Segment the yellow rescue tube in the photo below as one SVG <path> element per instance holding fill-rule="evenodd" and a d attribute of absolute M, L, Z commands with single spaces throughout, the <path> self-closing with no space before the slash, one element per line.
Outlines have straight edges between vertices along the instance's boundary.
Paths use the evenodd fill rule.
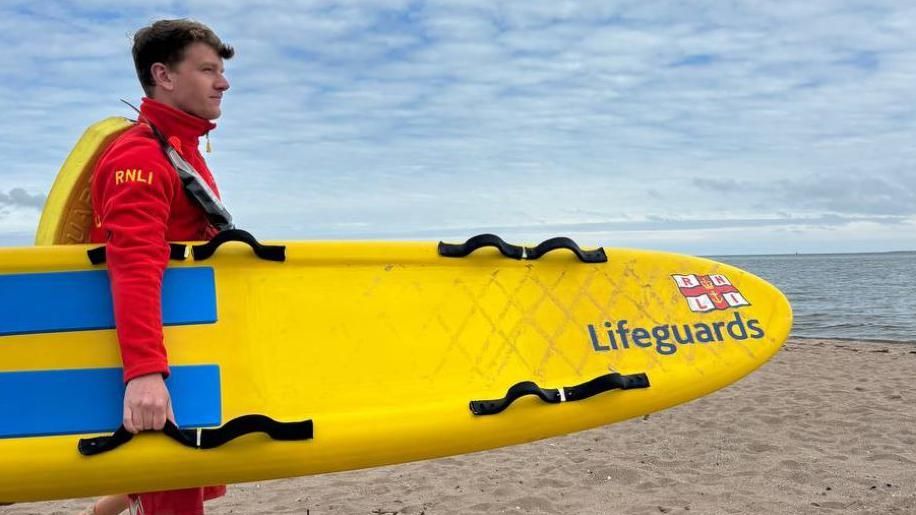
<path fill-rule="evenodd" d="M 36 235 L 35 245 L 44 245 L 84 243 L 89 241 L 88 237 L 92 222 L 92 211 L 90 193 L 91 171 L 98 159 L 110 143 L 134 123 L 130 120 L 120 117 L 110 117 L 89 127 L 64 162 L 50 191 L 41 217 Z"/>

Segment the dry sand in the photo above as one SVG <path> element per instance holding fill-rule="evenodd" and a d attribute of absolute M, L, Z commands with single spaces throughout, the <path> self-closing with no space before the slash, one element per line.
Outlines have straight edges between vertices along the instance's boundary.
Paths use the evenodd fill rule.
<path fill-rule="evenodd" d="M 227 497 L 208 503 L 208 514 L 442 514 L 545 513 L 549 514 L 670 513 L 835 513 L 916 514 L 916 345 L 816 340 L 790 340 L 771 362 L 739 383 L 697 401 L 639 419 L 554 439 L 470 455 L 368 470 L 231 486 Z M 22 504 L 0 509 L 1 514 L 44 514 L 73 513 L 86 506 L 89 500 Z"/>

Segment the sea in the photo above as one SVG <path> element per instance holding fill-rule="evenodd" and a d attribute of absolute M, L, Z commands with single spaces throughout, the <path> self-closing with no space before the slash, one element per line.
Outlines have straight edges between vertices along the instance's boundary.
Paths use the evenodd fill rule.
<path fill-rule="evenodd" d="M 779 288 L 789 298 L 794 314 L 792 336 L 807 338 L 823 338 L 897 342 L 916 345 L 916 252 L 892 252 L 888 253 L 777 255 L 757 256 L 709 256 L 714 260 L 730 264 L 759 276 Z"/>

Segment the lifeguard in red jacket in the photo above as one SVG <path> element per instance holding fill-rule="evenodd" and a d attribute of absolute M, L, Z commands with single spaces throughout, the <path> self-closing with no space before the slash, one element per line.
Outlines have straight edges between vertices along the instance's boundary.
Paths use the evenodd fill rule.
<path fill-rule="evenodd" d="M 130 433 L 162 429 L 167 418 L 174 420 L 169 393 L 164 381 L 169 374 L 167 344 L 163 339 L 161 312 L 161 284 L 169 256 L 169 241 L 206 240 L 218 232 L 209 222 L 204 210 L 184 191 L 182 182 L 151 128 L 157 129 L 218 196 L 217 186 L 198 148 L 200 138 L 216 128 L 212 121 L 220 117 L 222 97 L 229 88 L 222 62 L 235 54 L 233 48 L 223 43 L 208 26 L 189 20 L 161 20 L 139 30 L 134 37 L 132 52 L 137 74 L 146 96 L 142 101 L 138 123 L 107 148 L 94 170 L 91 192 L 95 223 L 90 240 L 105 244 L 118 339 L 124 368 L 125 393 L 122 423 Z M 204 500 L 225 495 L 224 486 L 130 495 L 133 510 L 149 515 L 160 514 L 202 515 Z M 129 502 L 126 496 L 100 498 L 89 511 L 98 515 L 123 512 Z"/>

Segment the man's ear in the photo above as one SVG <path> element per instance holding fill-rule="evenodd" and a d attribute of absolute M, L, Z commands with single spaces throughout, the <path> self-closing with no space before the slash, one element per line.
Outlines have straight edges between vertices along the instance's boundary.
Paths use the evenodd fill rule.
<path fill-rule="evenodd" d="M 172 91 L 174 88 L 174 83 L 172 80 L 170 72 L 168 68 L 165 64 L 157 62 L 151 65 L 151 74 L 155 84 L 167 91 Z"/>

